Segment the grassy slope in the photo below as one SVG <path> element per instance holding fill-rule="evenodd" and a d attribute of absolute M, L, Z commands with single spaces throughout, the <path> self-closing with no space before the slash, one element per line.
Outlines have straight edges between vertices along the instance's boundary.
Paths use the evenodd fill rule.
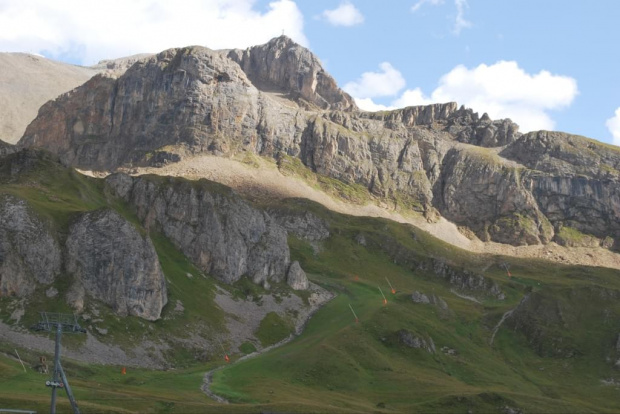
<path fill-rule="evenodd" d="M 217 412 L 296 411 L 463 412 L 470 408 L 478 412 L 497 412 L 502 406 L 518 406 L 529 412 L 617 412 L 620 408 L 615 387 L 603 387 L 599 380 L 618 376 L 604 360 L 620 329 L 618 307 L 594 300 L 575 301 L 570 292 L 591 285 L 620 290 L 620 275 L 613 270 L 563 266 L 537 261 L 476 256 L 450 246 L 414 228 L 379 219 L 357 218 L 333 214 L 308 202 L 290 200 L 285 208 L 293 210 L 310 209 L 331 222 L 332 237 L 324 242 L 318 256 L 308 243 L 291 237 L 290 242 L 293 258 L 300 261 L 312 280 L 338 293 L 338 297 L 315 315 L 300 338 L 265 355 L 232 366 L 216 373 L 213 390 L 237 403 L 225 406 L 210 401 L 199 389 L 204 372 L 222 363 L 219 359 L 200 360 L 200 350 L 173 349 L 169 356 L 178 368 L 170 371 L 128 370 L 127 376 L 120 375 L 120 367 L 86 365 L 65 360 L 64 366 L 83 411 L 108 412 Z M 151 324 L 135 318 L 120 319 L 108 314 L 104 325 L 111 332 L 101 339 L 128 345 L 139 336 L 183 335 L 195 328 L 207 333 L 220 331 L 222 316 L 212 302 L 213 281 L 202 276 L 163 236 L 151 234 L 169 284 L 171 306 L 165 307 L 162 320 Z M 104 196 L 102 182 L 73 173 L 48 158 L 40 167 L 21 175 L 18 181 L 0 183 L 0 193 L 10 193 L 27 199 L 34 209 L 62 234 L 76 213 L 111 206 L 138 223 L 126 207 Z M 514 307 L 529 289 L 573 308 L 581 317 L 571 319 L 561 334 L 583 351 L 574 358 L 541 357 L 523 335 L 503 327 L 496 336 L 494 346 L 488 345 L 492 329 L 505 311 Z M 497 281 L 508 296 L 504 302 L 486 298 L 481 305 L 455 296 L 444 281 L 405 262 L 394 262 L 393 245 L 403 246 L 417 262 L 440 256 L 459 266 L 478 271 Z M 0 346 L 0 406 L 46 411 L 50 392 L 43 386 L 46 377 L 29 369 L 25 374 L 18 362 L 6 355 L 14 353 L 10 345 Z M 434 341 L 437 354 L 401 345 L 396 334 L 401 328 Z M 62 301 L 48 299 L 39 291 L 24 318 L 27 323 L 36 320 L 37 309 L 66 310 Z M 449 309 L 413 303 L 409 295 L 415 290 L 439 296 L 447 302 Z M 21 348 L 20 355 L 30 364 L 38 359 L 38 354 Z M 498 263 L 509 260 L 514 278 L 509 281 Z M 171 314 L 176 299 L 181 299 L 186 310 L 181 316 Z M 0 315 L 8 321 L 5 304 L 6 298 L 0 300 Z M 68 347 L 84 339 L 66 336 L 64 342 Z M 60 292 L 71 284 L 67 276 L 61 275 Z M 367 248 L 354 241 L 359 233 L 367 239 Z M 394 296 L 389 292 L 386 275 L 398 291 Z M 349 304 L 356 310 L 361 323 L 354 323 Z M 388 297 L 388 306 L 383 306 L 379 286 Z M 266 342 L 281 333 L 266 331 Z M 457 350 L 456 356 L 442 351 L 442 346 Z M 601 322 L 605 310 L 612 322 Z M 69 406 L 61 392 L 62 408 Z"/>
<path fill-rule="evenodd" d="M 291 240 L 293 254 L 311 274 L 313 280 L 341 292 L 340 296 L 319 312 L 299 339 L 262 357 L 241 363 L 216 373 L 214 391 L 234 401 L 252 403 L 278 411 L 421 411 L 462 412 L 469 408 L 479 411 L 497 411 L 505 405 L 521 407 L 530 412 L 615 412 L 620 408 L 614 387 L 601 386 L 600 379 L 614 377 L 615 373 L 604 359 L 604 353 L 620 330 L 617 321 L 604 326 L 596 322 L 599 315 L 595 312 L 572 325 L 573 334 L 585 354 L 574 358 L 544 358 L 535 353 L 521 334 L 501 328 L 493 346 L 488 345 L 492 329 L 505 311 L 515 306 L 529 289 L 564 301 L 573 289 L 595 285 L 615 289 L 620 287 L 617 272 L 605 269 L 576 268 L 545 263 L 510 259 L 515 277 L 508 281 L 503 270 L 497 265 L 490 266 L 485 275 L 498 281 L 508 296 L 506 303 L 487 299 L 481 306 L 457 297 L 431 274 L 409 270 L 394 264 L 389 255 L 380 251 L 367 249 L 353 241 L 355 234 L 364 233 L 367 240 L 382 229 L 419 251 L 426 247 L 429 255 L 450 248 L 437 241 L 427 240 L 422 232 L 415 232 L 417 241 L 406 235 L 410 230 L 400 225 L 400 233 L 381 220 L 338 217 L 331 228 L 334 234 L 317 257 L 303 241 Z M 423 337 L 432 336 L 438 352 L 433 355 L 424 350 L 407 348 L 399 342 L 396 331 L 407 329 Z M 448 312 L 432 305 L 413 304 L 408 295 L 415 290 L 435 294 L 445 299 L 449 306 Z M 476 268 L 500 259 L 475 257 L 453 249 L 451 257 L 464 262 L 467 267 Z M 570 303 L 584 308 L 578 311 L 587 314 L 596 303 Z M 378 285 L 389 295 L 388 305 L 383 307 Z M 398 290 L 397 295 L 390 295 L 385 275 Z M 359 325 L 354 323 L 349 304 L 353 306 L 360 319 Z M 442 346 L 457 349 L 455 357 L 441 351 Z M 616 305 L 608 310 L 616 316 L 620 311 Z"/>

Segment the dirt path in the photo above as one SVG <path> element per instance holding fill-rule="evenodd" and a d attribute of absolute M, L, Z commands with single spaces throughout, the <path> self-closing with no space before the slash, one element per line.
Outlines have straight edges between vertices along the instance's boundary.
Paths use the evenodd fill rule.
<path fill-rule="evenodd" d="M 530 295 L 525 295 L 521 300 L 517 306 L 515 308 L 511 309 L 503 314 L 502 317 L 498 323 L 497 323 L 492 332 L 492 335 L 490 339 L 490 344 L 492 347 L 494 340 L 494 339 L 498 331 L 501 326 L 505 321 L 507 319 L 524 303 L 528 300 L 529 296 Z"/>
<path fill-rule="evenodd" d="M 551 243 L 545 245 L 523 246 L 518 247 L 497 243 L 469 239 L 460 232 L 455 224 L 441 218 L 437 223 L 429 223 L 422 217 L 403 216 L 387 205 L 368 204 L 363 206 L 351 204 L 333 198 L 298 178 L 281 174 L 275 163 L 254 156 L 251 165 L 228 158 L 204 155 L 191 158 L 160 168 L 142 168 L 131 171 L 135 175 L 150 174 L 180 176 L 190 179 L 206 178 L 210 180 L 219 182 L 232 188 L 240 194 L 261 199 L 305 198 L 316 202 L 335 212 L 357 216 L 379 217 L 413 225 L 448 243 L 471 252 L 527 258 L 539 258 L 566 264 L 575 264 L 593 266 L 600 266 L 620 269 L 620 255 L 605 249 L 580 247 L 570 248 Z"/>
<path fill-rule="evenodd" d="M 214 373 L 228 367 L 249 359 L 254 358 L 271 350 L 286 344 L 298 336 L 298 334 L 292 334 L 280 342 L 244 356 L 230 364 L 220 366 L 205 373 L 201 387 L 201 389 L 207 396 L 220 403 L 228 404 L 230 402 L 223 397 L 216 395 L 210 388 L 212 382 Z"/>
<path fill-rule="evenodd" d="M 214 373 L 230 366 L 246 360 L 251 359 L 284 345 L 290 342 L 301 334 L 312 317 L 316 313 L 337 296 L 332 294 L 330 298 L 320 304 L 308 314 L 307 318 L 303 324 L 299 325 L 295 328 L 295 332 L 277 343 L 241 357 L 232 363 L 220 366 L 205 373 L 203 377 L 203 382 L 200 389 L 210 398 L 220 403 L 227 404 L 230 402 L 223 397 L 217 395 L 210 388 L 213 381 L 213 377 Z"/>
<path fill-rule="evenodd" d="M 450 292 L 457 296 L 457 297 L 474 302 L 478 304 L 482 304 L 479 300 L 474 297 L 459 293 L 454 289 L 450 289 Z"/>

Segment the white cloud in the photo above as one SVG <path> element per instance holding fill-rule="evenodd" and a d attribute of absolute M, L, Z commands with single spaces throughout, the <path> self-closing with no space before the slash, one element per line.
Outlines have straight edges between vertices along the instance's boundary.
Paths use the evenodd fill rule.
<path fill-rule="evenodd" d="M 480 113 L 487 112 L 492 119 L 509 118 L 519 124 L 522 132 L 543 129 L 550 130 L 554 129 L 555 124 L 548 111 L 564 109 L 570 105 L 578 94 L 577 81 L 569 76 L 555 75 L 543 70 L 535 74 L 526 73 L 515 61 L 500 61 L 491 65 L 481 64 L 471 70 L 460 64 L 440 78 L 438 87 L 427 97 L 420 88 L 406 90 L 389 105 L 376 104 L 371 98 L 393 95 L 406 85 L 402 75 L 387 62 L 381 63 L 382 73 L 365 73 L 355 82 L 349 82 L 344 89 L 351 94 L 360 108 L 371 111 L 455 101 Z M 613 131 L 615 139 L 620 143 L 620 107 L 615 117 L 607 121 L 608 128 Z"/>
<path fill-rule="evenodd" d="M 355 98 L 355 101 L 358 107 L 366 111 L 375 112 L 373 111 L 391 110 L 411 106 L 431 105 L 434 102 L 429 98 L 424 96 L 424 95 L 420 88 L 414 88 L 416 89 L 404 91 L 398 99 L 392 101 L 390 105 L 385 105 L 376 103 L 370 98 Z"/>
<path fill-rule="evenodd" d="M 613 144 L 620 146 L 620 107 L 616 109 L 614 117 L 610 118 L 606 121 L 606 125 L 608 129 L 611 133 L 613 137 Z"/>
<path fill-rule="evenodd" d="M 453 33 L 458 36 L 463 29 L 468 28 L 472 26 L 471 22 L 465 19 L 464 14 L 465 16 L 465 9 L 469 7 L 467 0 L 455 0 L 455 5 L 457 10 L 457 14 L 455 20 L 453 29 Z"/>
<path fill-rule="evenodd" d="M 164 0 L 139 0 L 135 1 L 119 0 L 97 1 L 75 0 L 3 0 L 0 9 L 0 51 L 27 51 L 46 54 L 51 57 L 69 59 L 90 65 L 102 59 L 113 58 L 139 53 L 158 52 L 167 48 L 191 45 L 204 45 L 213 49 L 226 48 L 242 48 L 265 42 L 283 33 L 303 45 L 309 44 L 303 32 L 303 16 L 293 0 L 273 0 L 264 13 L 254 9 L 255 0 L 187 0 L 175 2 Z"/>
<path fill-rule="evenodd" d="M 536 74 L 528 74 L 514 61 L 500 61 L 492 65 L 482 64 L 470 70 L 460 64 L 440 79 L 438 88 L 433 91 L 431 97 L 434 102 L 456 101 L 481 112 L 486 112 L 493 118 L 510 118 L 521 126 L 522 132 L 540 129 L 553 129 L 555 124 L 547 112 L 564 108 L 570 105 L 578 93 L 576 80 L 570 77 L 559 75 L 554 75 L 547 71 L 543 70 Z"/>
<path fill-rule="evenodd" d="M 444 3 L 444 0 L 419 0 L 418 2 L 411 7 L 411 11 L 414 13 L 420 9 L 424 4 L 429 4 L 433 6 L 435 6 L 440 5 Z"/>
<path fill-rule="evenodd" d="M 358 80 L 345 84 L 343 89 L 355 98 L 369 98 L 385 96 L 392 96 L 397 94 L 405 85 L 405 80 L 400 72 L 396 69 L 388 62 L 384 62 L 379 65 L 381 72 L 364 72 Z"/>
<path fill-rule="evenodd" d="M 336 9 L 330 10 L 325 10 L 322 14 L 325 19 L 331 24 L 335 26 L 353 26 L 364 22 L 364 17 L 360 11 L 351 3 L 348 1 L 343 1 Z"/>
<path fill-rule="evenodd" d="M 467 20 L 465 17 L 465 10 L 470 7 L 466 0 L 454 0 L 454 4 L 456 9 L 456 15 L 447 15 L 450 19 L 454 18 L 454 21 L 452 29 L 452 33 L 458 37 L 463 29 L 470 28 L 472 27 L 472 22 Z M 414 13 L 418 11 L 421 7 L 427 4 L 433 6 L 444 5 L 444 0 L 420 0 L 411 7 L 411 11 Z"/>
<path fill-rule="evenodd" d="M 387 110 L 392 110 L 398 108 L 395 106 L 388 106 L 380 104 L 375 103 L 371 98 L 354 98 L 355 102 L 359 108 L 366 111 L 373 112 Z"/>
<path fill-rule="evenodd" d="M 400 98 L 399 98 L 392 103 L 395 107 L 400 108 L 410 106 L 428 105 L 434 102 L 429 98 L 425 97 L 423 93 L 420 88 L 414 88 L 416 89 L 404 91 Z"/>

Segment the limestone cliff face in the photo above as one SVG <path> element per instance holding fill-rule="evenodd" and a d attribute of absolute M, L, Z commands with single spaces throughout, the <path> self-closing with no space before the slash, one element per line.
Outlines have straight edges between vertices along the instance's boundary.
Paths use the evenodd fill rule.
<path fill-rule="evenodd" d="M 290 234 L 302 239 L 312 242 L 321 241 L 330 237 L 329 224 L 324 220 L 307 210 L 294 211 L 282 211 L 278 209 L 272 208 L 267 211 L 270 216 Z"/>
<path fill-rule="evenodd" d="M 150 239 L 141 235 L 134 226 L 112 210 L 103 210 L 85 213 L 72 226 L 66 242 L 66 271 L 74 276 L 75 282 L 70 295 L 74 306 L 80 308 L 84 301 L 84 295 L 88 295 L 109 305 L 119 316 L 133 315 L 149 320 L 158 320 L 163 307 L 167 302 L 167 292 L 165 280 L 157 255 Z"/>
<path fill-rule="evenodd" d="M 43 187 L 41 183 L 48 179 L 59 181 L 67 178 L 57 158 L 46 152 L 28 149 L 4 157 L 0 165 L 0 182 L 6 190 L 6 183 L 18 189 L 36 189 L 33 193 L 25 191 L 25 200 L 5 194 L 0 195 L 0 296 L 11 295 L 27 297 L 38 288 L 53 284 L 61 276 L 65 278 L 70 277 L 74 283 L 66 298 L 78 311 L 83 307 L 87 297 L 104 302 L 120 315 L 133 315 L 152 320 L 158 319 L 162 308 L 167 300 L 164 279 L 157 255 L 149 238 L 141 236 L 134 226 L 110 209 L 79 214 L 71 218 L 72 224 L 68 229 L 64 220 L 49 222 L 40 219 L 33 208 L 39 196 L 31 197 Z M 53 194 L 45 190 L 45 200 L 49 203 L 63 203 L 58 198 L 67 194 Z"/>
<path fill-rule="evenodd" d="M 49 285 L 54 281 L 61 268 L 61 248 L 46 225 L 31 211 L 26 202 L 15 197 L 3 195 L 0 198 L 0 296 L 15 295 L 21 297 L 26 296 L 33 292 L 37 284 Z"/>
<path fill-rule="evenodd" d="M 239 140 L 255 131 L 258 114 L 258 92 L 235 63 L 220 54 L 205 48 L 172 49 L 138 62 L 117 79 L 104 75 L 96 76 L 83 86 L 48 103 L 42 108 L 38 123 L 28 129 L 21 143 L 25 146 L 40 146 L 59 154 L 67 163 L 99 169 L 111 168 L 124 164 L 138 163 L 151 155 L 154 150 L 167 145 L 182 144 L 194 150 L 227 150 L 226 144 L 219 141 L 219 137 L 225 136 L 230 139 Z"/>
<path fill-rule="evenodd" d="M 249 48 L 245 50 L 231 50 L 227 56 L 239 64 L 248 77 L 258 89 L 284 93 L 294 100 L 302 100 L 321 109 L 344 110 L 353 110 L 358 109 L 351 96 L 339 89 L 335 81 L 323 68 L 318 58 L 307 49 L 295 43 L 289 38 L 284 36 L 273 39 L 266 44 Z"/>
<path fill-rule="evenodd" d="M 606 146 L 588 138 L 557 132 L 538 131 L 526 134 L 505 148 L 500 155 L 523 164 L 527 169 L 523 175 L 523 182 L 536 200 L 540 210 L 557 229 L 565 226 L 596 237 L 602 240 L 606 238 L 614 239 L 617 247 L 620 247 L 620 150 L 611 146 Z M 585 243 L 589 243 L 588 238 L 579 236 Z"/>
<path fill-rule="evenodd" d="M 461 142 L 472 144 L 484 147 L 494 147 L 503 146 L 512 143 L 521 135 L 518 131 L 518 126 L 509 119 L 499 120 L 492 121 L 486 113 L 481 117 L 471 111 L 461 107 L 458 111 L 453 113 L 448 122 L 448 126 L 447 130 Z"/>
<path fill-rule="evenodd" d="M 203 180 L 197 182 L 168 178 L 131 177 L 123 174 L 116 174 L 109 177 L 106 181 L 113 193 L 127 201 L 136 212 L 146 228 L 161 231 L 189 258 L 203 271 L 226 283 L 232 283 L 247 275 L 256 283 L 266 284 L 286 280 L 290 265 L 289 251 L 286 231 L 267 214 L 252 207 L 226 187 Z M 292 271 L 298 273 L 298 264 Z"/>
<path fill-rule="evenodd" d="M 548 243 L 554 235 L 553 227 L 541 212 L 533 195 L 523 183 L 522 172 L 519 168 L 506 165 L 493 153 L 484 149 L 470 148 L 455 148 L 450 150 L 444 158 L 440 177 L 435 184 L 434 190 L 435 196 L 434 200 L 438 208 L 445 217 L 457 223 L 465 223 L 483 240 L 492 240 L 515 245 Z"/>
<path fill-rule="evenodd" d="M 112 170 L 120 166 L 159 165 L 199 152 L 228 156 L 244 151 L 278 159 L 284 155 L 298 158 L 304 165 L 319 174 L 365 187 L 369 193 L 397 209 L 417 211 L 432 221 L 438 213 L 463 226 L 468 226 L 482 239 L 518 245 L 544 243 L 565 238 L 566 229 L 584 233 L 589 244 L 593 239 L 609 247 L 620 238 L 619 163 L 620 151 L 584 138 L 558 133 L 541 132 L 522 135 L 512 120 L 493 120 L 452 103 L 439 104 L 370 113 L 357 110 L 351 100 L 322 69 L 317 59 L 307 50 L 282 37 L 246 50 L 216 51 L 200 47 L 171 49 L 137 62 L 119 78 L 100 76 L 41 108 L 38 118 L 29 127 L 19 145 L 43 147 L 59 155 L 65 162 L 82 168 Z"/>

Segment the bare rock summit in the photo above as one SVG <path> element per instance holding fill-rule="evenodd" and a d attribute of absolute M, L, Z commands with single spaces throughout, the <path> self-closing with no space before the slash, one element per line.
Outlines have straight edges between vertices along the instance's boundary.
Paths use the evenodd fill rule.
<path fill-rule="evenodd" d="M 356 110 L 357 107 L 352 97 L 338 87 L 334 79 L 323 68 L 317 57 L 309 50 L 297 44 L 285 35 L 270 40 L 267 44 L 252 47 L 245 50 L 231 50 L 227 56 L 239 64 L 248 77 L 258 89 L 283 93 L 287 95 L 293 100 L 302 100 L 311 105 L 321 109 L 342 110 Z"/>

